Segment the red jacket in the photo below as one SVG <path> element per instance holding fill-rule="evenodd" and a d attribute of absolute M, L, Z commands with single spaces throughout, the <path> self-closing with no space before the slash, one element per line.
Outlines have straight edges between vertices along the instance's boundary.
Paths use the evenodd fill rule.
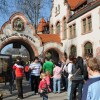
<path fill-rule="evenodd" d="M 47 84 L 46 80 L 41 80 L 39 85 L 39 89 L 40 91 L 47 88 Z"/>
<path fill-rule="evenodd" d="M 24 67 L 20 65 L 16 64 L 15 65 L 14 63 L 13 68 L 15 71 L 15 73 L 16 77 L 23 77 L 24 73 Z"/>

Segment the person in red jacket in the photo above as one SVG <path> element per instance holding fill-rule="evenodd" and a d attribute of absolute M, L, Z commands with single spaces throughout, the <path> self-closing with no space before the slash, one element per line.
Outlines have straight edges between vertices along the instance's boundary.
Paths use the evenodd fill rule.
<path fill-rule="evenodd" d="M 16 62 L 13 66 L 14 71 L 15 69 L 16 82 L 16 84 L 18 92 L 18 96 L 17 99 L 23 99 L 23 91 L 22 82 L 24 73 L 24 69 L 23 64 L 21 60 L 21 58 L 17 58 L 16 61 Z"/>
<path fill-rule="evenodd" d="M 45 73 L 41 73 L 40 78 L 42 79 L 39 84 L 39 91 L 41 96 L 43 96 L 43 100 L 48 100 L 48 94 L 47 96 L 48 88 L 48 87 L 46 79 L 46 74 Z"/>

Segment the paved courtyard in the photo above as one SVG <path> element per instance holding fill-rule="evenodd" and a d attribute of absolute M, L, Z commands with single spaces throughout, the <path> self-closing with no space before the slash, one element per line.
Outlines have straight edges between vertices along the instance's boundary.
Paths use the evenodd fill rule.
<path fill-rule="evenodd" d="M 0 92 L 2 92 L 4 96 L 3 95 L 4 99 L 2 100 L 16 100 L 17 94 L 17 90 L 14 90 L 12 94 L 10 94 L 8 87 L 8 83 L 7 83 L 6 87 L 4 83 L 0 83 Z M 38 95 L 33 95 L 31 91 L 30 90 L 30 86 L 28 82 L 24 81 L 23 84 L 24 98 L 24 100 L 42 100 L 42 98 Z M 65 100 L 67 95 L 66 92 L 63 92 L 59 94 L 58 93 L 54 94 L 55 93 L 49 93 L 48 96 L 49 99 L 47 100 Z"/>

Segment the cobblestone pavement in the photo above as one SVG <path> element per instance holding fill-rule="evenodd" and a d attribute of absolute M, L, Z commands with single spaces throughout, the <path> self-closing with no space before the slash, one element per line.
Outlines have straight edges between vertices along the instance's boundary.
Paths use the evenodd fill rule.
<path fill-rule="evenodd" d="M 2 100 L 16 100 L 17 94 L 17 90 L 14 90 L 11 95 L 8 88 L 9 87 L 8 83 L 7 83 L 6 87 L 4 83 L 0 83 L 0 92 L 3 93 L 3 97 L 4 99 Z M 44 100 L 38 95 L 33 95 L 31 91 L 30 90 L 30 86 L 28 82 L 24 81 L 23 84 L 24 98 L 24 100 Z M 58 93 L 54 94 L 55 93 L 49 93 L 48 96 L 49 99 L 47 100 L 66 100 L 67 94 L 66 92 L 63 92 L 59 94 Z M 14 85 L 14 87 L 15 87 L 15 86 Z"/>

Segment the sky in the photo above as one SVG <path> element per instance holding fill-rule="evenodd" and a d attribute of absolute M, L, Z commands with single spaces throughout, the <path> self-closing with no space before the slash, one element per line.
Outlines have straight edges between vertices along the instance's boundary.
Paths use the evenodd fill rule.
<path fill-rule="evenodd" d="M 15 0 L 6 0 L 8 3 L 9 4 L 8 7 L 9 12 L 7 14 L 5 13 L 0 12 L 0 29 L 4 23 L 9 20 L 10 16 L 16 12 L 20 12 L 20 11 L 16 9 L 15 5 L 15 1 L 14 3 Z M 41 17 L 44 17 L 46 19 L 44 20 L 49 20 L 51 7 L 52 5 L 51 4 L 51 0 L 45 0 L 45 6 L 43 6 L 43 8 L 41 10 Z"/>
<path fill-rule="evenodd" d="M 20 12 L 20 11 L 16 9 L 15 5 L 15 1 L 14 3 L 15 0 L 6 0 L 9 6 L 8 7 L 9 12 L 7 14 L 3 12 L 4 13 L 0 12 L 0 30 L 2 26 L 5 22 L 7 22 L 8 21 L 12 14 L 14 14 L 16 12 Z M 46 21 L 49 20 L 51 7 L 52 6 L 50 0 L 45 0 L 45 4 L 47 5 L 43 6 L 44 8 L 41 9 L 41 16 L 45 18 Z M 4 53 L 8 48 L 12 48 L 12 44 L 10 44 L 6 46 L 2 49 L 2 51 L 0 52 Z"/>

